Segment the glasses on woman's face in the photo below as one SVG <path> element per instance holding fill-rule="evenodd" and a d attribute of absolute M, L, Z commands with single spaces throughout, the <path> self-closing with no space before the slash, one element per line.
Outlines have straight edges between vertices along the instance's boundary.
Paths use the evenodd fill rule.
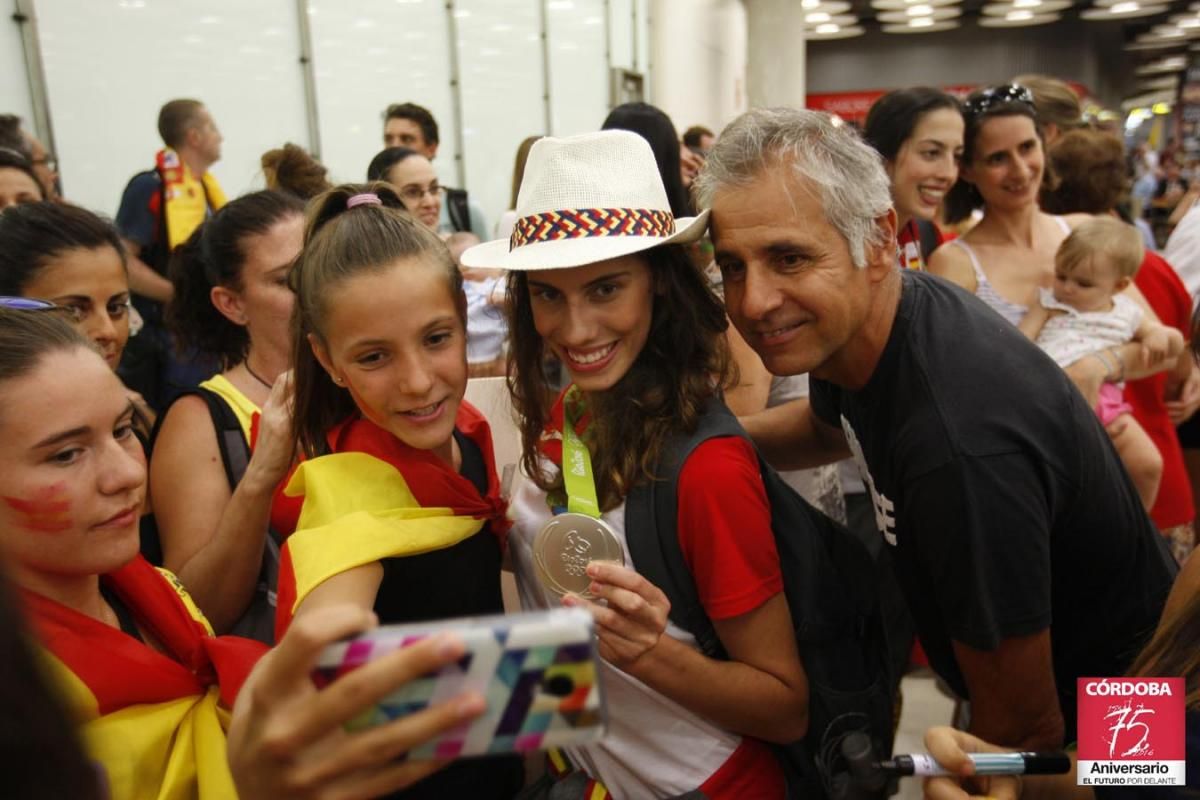
<path fill-rule="evenodd" d="M 993 107 L 1008 103 L 1020 103 L 1028 106 L 1030 110 L 1034 110 L 1034 98 L 1032 92 L 1027 88 L 1014 83 L 1006 86 L 993 87 L 976 92 L 968 98 L 963 107 L 965 114 L 972 116 L 982 114 Z"/>
<path fill-rule="evenodd" d="M 10 296 L 0 296 L 0 308 L 11 310 L 24 311 L 47 311 L 62 310 L 59 306 L 52 302 L 30 298 Z"/>
<path fill-rule="evenodd" d="M 444 189 L 436 181 L 427 187 L 421 187 L 417 185 L 408 185 L 399 191 L 399 195 L 406 204 L 414 205 L 420 203 L 427 194 L 435 199 L 439 199 Z"/>

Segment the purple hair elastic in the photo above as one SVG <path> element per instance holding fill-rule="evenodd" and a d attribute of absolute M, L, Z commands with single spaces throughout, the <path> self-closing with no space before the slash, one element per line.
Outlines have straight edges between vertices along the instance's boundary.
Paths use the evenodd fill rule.
<path fill-rule="evenodd" d="M 347 201 L 346 206 L 347 209 L 352 209 L 359 206 L 366 205 L 382 205 L 382 201 L 376 193 L 361 193 L 350 197 Z"/>

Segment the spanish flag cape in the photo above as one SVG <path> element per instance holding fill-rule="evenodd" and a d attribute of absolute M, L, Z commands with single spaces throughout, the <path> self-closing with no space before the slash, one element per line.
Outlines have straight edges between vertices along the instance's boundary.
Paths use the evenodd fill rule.
<path fill-rule="evenodd" d="M 90 756 L 103 766 L 113 800 L 213 800 L 237 797 L 226 760 L 227 711 L 252 666 L 267 649 L 262 644 L 235 637 L 214 637 L 208 624 L 176 578 L 138 557 L 114 573 L 102 576 L 100 580 L 120 598 L 140 624 L 164 649 L 162 653 L 117 629 L 35 593 L 22 590 L 23 603 L 54 681 L 81 727 L 82 740 Z"/>
<path fill-rule="evenodd" d="M 199 225 L 205 222 L 210 208 L 214 212 L 226 204 L 226 197 L 215 177 L 208 171 L 198 180 L 174 150 L 166 148 L 156 154 L 156 169 L 162 181 L 162 193 L 151 200 L 152 211 L 160 214 L 167 233 L 168 253 L 186 241 Z M 161 201 L 162 207 L 154 208 Z"/>
<path fill-rule="evenodd" d="M 302 497 L 298 521 L 282 550 L 277 597 L 276 640 L 283 636 L 299 603 L 317 586 L 334 575 L 386 558 L 410 556 L 451 547 L 480 532 L 488 522 L 503 548 L 510 523 L 506 516 L 506 504 L 500 497 L 490 430 L 484 415 L 463 400 L 456 419 L 456 429 L 479 447 L 487 471 L 488 493 L 482 497 L 474 485 L 431 452 L 410 447 L 384 429 L 357 415 L 335 426 L 327 436 L 331 454 L 300 463 L 283 492 L 290 497 Z"/>

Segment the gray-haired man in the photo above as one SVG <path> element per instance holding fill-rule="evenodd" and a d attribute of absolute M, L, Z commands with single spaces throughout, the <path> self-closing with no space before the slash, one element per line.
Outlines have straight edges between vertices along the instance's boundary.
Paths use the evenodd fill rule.
<path fill-rule="evenodd" d="M 778 109 L 751 111 L 722 132 L 697 183 L 702 205 L 712 208 L 712 233 L 730 319 L 776 375 L 811 373 L 811 402 L 754 417 L 747 426 L 770 460 L 785 468 L 806 467 L 854 454 L 873 499 L 877 521 L 932 665 L 972 706 L 971 731 L 989 741 L 1030 748 L 1056 746 L 1074 739 L 1076 677 L 1121 675 L 1156 622 L 1175 570 L 1095 416 L 1061 370 L 996 313 L 959 288 L 927 274 L 898 269 L 889 183 L 878 157 L 853 131 L 818 112 Z"/>

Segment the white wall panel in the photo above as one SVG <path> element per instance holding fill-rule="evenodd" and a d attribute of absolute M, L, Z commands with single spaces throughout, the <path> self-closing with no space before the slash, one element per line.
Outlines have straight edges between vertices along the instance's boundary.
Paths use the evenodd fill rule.
<path fill-rule="evenodd" d="M 455 120 L 450 84 L 450 62 L 447 18 L 444 0 L 309 0 L 322 156 L 333 180 L 363 182 L 370 159 L 383 148 L 383 112 L 390 103 L 412 102 L 428 108 L 438 122 L 440 143 L 435 165 L 442 183 L 457 187 Z"/>
<path fill-rule="evenodd" d="M 607 114 L 609 89 L 605 35 L 605 0 L 547 0 L 549 46 L 549 69 L 552 130 L 557 137 L 598 130 Z"/>
<path fill-rule="evenodd" d="M 486 215 L 489 226 L 493 226 L 510 201 L 512 171 L 518 145 L 526 136 L 546 134 L 540 1 L 536 0 L 456 0 L 455 21 L 457 27 L 463 114 L 463 143 L 467 187 Z"/>
<path fill-rule="evenodd" d="M 225 137 L 222 160 L 212 170 L 231 197 L 262 184 L 260 154 L 289 140 L 307 145 L 306 124 L 295 5 L 291 0 L 103 0 L 37 0 L 37 12 L 49 100 L 65 194 L 77 204 L 114 214 L 129 176 L 153 166 L 155 152 L 162 146 L 155 128 L 160 105 L 173 98 L 192 97 L 206 103 Z"/>
<path fill-rule="evenodd" d="M 627 69 L 632 69 L 634 48 L 633 38 L 634 12 L 634 0 L 607 0 L 608 7 L 611 43 L 611 59 L 613 67 L 621 67 Z"/>

